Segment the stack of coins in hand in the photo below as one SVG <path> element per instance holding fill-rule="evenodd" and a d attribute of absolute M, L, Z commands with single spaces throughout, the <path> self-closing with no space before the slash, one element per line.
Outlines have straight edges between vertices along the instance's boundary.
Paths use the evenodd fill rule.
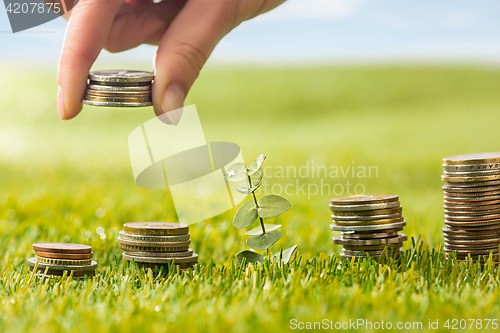
<path fill-rule="evenodd" d="M 443 228 L 445 249 L 447 253 L 456 252 L 458 260 L 465 261 L 469 254 L 472 256 L 473 260 L 482 260 L 492 252 L 494 256 L 494 260 L 498 263 L 498 247 L 500 243 L 500 153 L 480 153 L 474 154 L 453 156 L 444 158 L 442 180 L 447 183 L 442 187 L 444 191 L 444 199 L 445 227 Z"/>
<path fill-rule="evenodd" d="M 93 252 L 91 247 L 87 245 L 66 243 L 35 243 L 33 246 L 35 257 L 28 258 L 28 264 L 31 272 L 36 268 L 38 273 L 55 276 L 62 276 L 66 270 L 68 276 L 73 270 L 73 277 L 78 277 L 91 276 L 95 275 L 97 265 L 96 261 L 92 261 Z"/>
<path fill-rule="evenodd" d="M 400 250 L 407 238 L 405 234 L 397 233 L 402 230 L 406 223 L 402 214 L 402 209 L 398 195 L 355 195 L 331 200 L 330 209 L 333 222 L 330 227 L 333 231 L 340 231 L 341 235 L 337 237 L 333 237 L 334 244 L 343 246 L 341 253 L 342 260 L 346 259 L 367 257 L 376 258 L 380 256 L 386 247 L 388 247 L 387 255 L 394 255 L 399 254 Z"/>
<path fill-rule="evenodd" d="M 137 222 L 124 224 L 124 230 L 119 232 L 118 243 L 120 248 L 124 250 L 122 256 L 124 260 L 133 261 L 145 267 L 151 267 L 166 265 L 170 262 L 178 266 L 182 270 L 192 267 L 198 262 L 198 255 L 194 253 L 189 247 L 191 242 L 190 240 L 189 227 L 185 224 L 157 222 Z"/>
<path fill-rule="evenodd" d="M 82 103 L 97 106 L 120 107 L 135 107 L 148 106 L 152 105 L 151 89 L 154 76 L 152 72 L 121 70 L 105 70 L 101 71 L 94 71 L 89 73 L 89 81 Z"/>

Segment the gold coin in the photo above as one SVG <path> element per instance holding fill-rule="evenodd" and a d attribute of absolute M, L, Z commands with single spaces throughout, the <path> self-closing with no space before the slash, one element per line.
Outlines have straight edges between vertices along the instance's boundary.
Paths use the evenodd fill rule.
<path fill-rule="evenodd" d="M 147 252 L 180 252 L 189 250 L 189 245 L 184 246 L 180 246 L 158 247 L 150 247 L 136 246 L 121 244 L 119 244 L 119 248 L 120 248 L 126 251 Z"/>
<path fill-rule="evenodd" d="M 58 265 L 90 265 L 92 261 L 92 259 L 77 260 L 59 259 L 46 258 L 37 256 L 36 257 L 40 262 L 49 264 Z"/>
<path fill-rule="evenodd" d="M 443 158 L 443 165 L 464 165 L 483 164 L 496 163 L 500 162 L 500 152 L 491 152 L 487 153 L 475 153 L 471 154 L 457 155 Z"/>
<path fill-rule="evenodd" d="M 399 206 L 399 207 L 387 209 L 382 209 L 367 211 L 335 211 L 334 214 L 336 216 L 366 216 L 383 215 L 401 213 L 402 211 L 402 206 Z"/>
<path fill-rule="evenodd" d="M 138 102 L 136 103 L 152 101 L 151 100 L 151 96 L 143 97 L 123 97 L 117 96 L 111 97 L 97 96 L 85 94 L 84 97 L 85 100 L 99 102 Z"/>
<path fill-rule="evenodd" d="M 464 183 L 481 182 L 485 182 L 489 181 L 500 180 L 500 175 L 481 176 L 471 177 L 460 176 L 454 177 L 455 176 L 442 175 L 441 178 L 443 181 L 451 183 L 457 182 L 458 183 Z"/>
<path fill-rule="evenodd" d="M 342 221 L 334 220 L 335 225 L 343 226 L 364 225 L 377 225 L 390 224 L 395 223 L 404 222 L 404 217 L 397 217 L 399 218 L 385 219 L 376 220 L 356 221 Z"/>
<path fill-rule="evenodd" d="M 399 199 L 398 195 L 390 195 L 381 194 L 377 195 L 356 195 L 344 197 L 333 199 L 331 199 L 331 204 L 336 205 L 350 205 L 355 204 L 357 205 L 362 204 L 379 203 L 383 203 L 395 201 L 398 201 Z"/>
<path fill-rule="evenodd" d="M 99 96 L 110 97 L 131 97 L 129 98 L 136 97 L 151 97 L 151 91 L 106 91 L 91 89 L 87 89 L 86 92 L 87 95 L 99 97 Z"/>
<path fill-rule="evenodd" d="M 124 230 L 126 233 L 138 235 L 159 236 L 182 235 L 189 233 L 189 226 L 187 225 L 177 223 L 155 222 L 133 222 L 124 224 Z"/>

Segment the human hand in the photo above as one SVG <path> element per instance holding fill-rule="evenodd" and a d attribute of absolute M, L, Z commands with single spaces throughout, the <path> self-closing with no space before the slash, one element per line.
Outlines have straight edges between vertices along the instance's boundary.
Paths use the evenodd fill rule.
<path fill-rule="evenodd" d="M 103 48 L 111 52 L 119 52 L 134 48 L 142 44 L 159 44 L 154 63 L 156 75 L 152 90 L 154 110 L 157 115 L 182 107 L 185 97 L 214 48 L 223 37 L 242 22 L 275 8 L 286 0 L 165 0 L 156 4 L 151 0 L 81 0 L 71 12 L 58 69 L 58 111 L 61 121 L 74 118 L 81 110 L 89 70 Z"/>

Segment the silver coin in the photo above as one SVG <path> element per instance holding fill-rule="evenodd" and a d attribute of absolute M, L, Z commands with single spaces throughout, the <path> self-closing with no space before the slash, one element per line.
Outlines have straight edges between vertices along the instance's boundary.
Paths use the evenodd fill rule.
<path fill-rule="evenodd" d="M 393 248 L 400 248 L 403 246 L 403 242 L 399 243 L 388 244 L 378 245 L 343 245 L 343 249 L 353 251 L 373 251 L 382 250 L 387 247 L 389 251 Z"/>
<path fill-rule="evenodd" d="M 87 87 L 88 90 L 97 90 L 114 92 L 137 91 L 151 91 L 152 86 L 150 85 L 136 86 L 122 86 L 102 85 L 88 84 Z"/>
<path fill-rule="evenodd" d="M 158 242 L 144 241 L 136 240 L 124 239 L 119 236 L 117 239 L 118 243 L 124 245 L 141 247 L 148 248 L 157 248 L 178 247 L 182 247 L 190 245 L 191 241 L 191 240 L 180 241 L 176 242 L 166 242 L 162 241 Z M 162 252 L 160 251 L 154 251 L 157 252 Z"/>
<path fill-rule="evenodd" d="M 485 201 L 500 200 L 500 195 L 482 196 L 449 196 L 445 194 L 444 199 L 450 202 L 473 201 Z"/>
<path fill-rule="evenodd" d="M 139 235 L 129 234 L 122 230 L 120 231 L 119 232 L 119 236 L 124 239 L 143 241 L 158 242 L 164 242 L 185 241 L 190 240 L 190 235 L 189 233 L 185 235 L 167 236 L 155 236 Z"/>
<path fill-rule="evenodd" d="M 403 217 L 402 213 L 397 213 L 395 214 L 374 215 L 372 216 L 337 216 L 332 214 L 331 216 L 333 221 L 370 221 L 386 219 L 392 219 L 399 218 Z"/>
<path fill-rule="evenodd" d="M 493 186 L 473 187 L 452 187 L 444 185 L 442 188 L 445 193 L 447 192 L 454 193 L 478 193 L 478 195 L 483 192 L 496 191 L 500 191 L 500 186 Z"/>
<path fill-rule="evenodd" d="M 190 249 L 189 250 L 180 252 L 156 252 L 134 251 L 126 251 L 122 252 L 130 256 L 141 257 L 151 257 L 166 258 L 183 257 L 187 257 L 192 256 L 194 250 Z"/>
<path fill-rule="evenodd" d="M 451 210 L 445 209 L 444 211 L 445 215 L 450 216 L 458 217 L 467 216 L 473 216 L 478 219 L 482 219 L 484 217 L 491 216 L 496 214 L 500 214 L 500 210 L 496 209 L 486 210 L 477 211 L 467 210 Z"/>
<path fill-rule="evenodd" d="M 492 175 L 496 175 L 500 174 L 500 170 L 496 169 L 492 169 L 494 170 L 475 171 L 471 171 L 455 172 L 445 171 L 444 174 L 448 176 L 465 177 L 475 177 Z"/>
<path fill-rule="evenodd" d="M 331 211 L 366 211 L 383 209 L 387 209 L 400 207 L 400 202 L 398 201 L 393 201 L 395 202 L 379 203 L 372 204 L 352 205 L 336 205 L 330 204 L 329 206 Z"/>
<path fill-rule="evenodd" d="M 111 107 L 142 107 L 151 106 L 153 102 L 105 102 L 89 101 L 84 99 L 82 102 L 84 104 L 96 106 Z"/>
<path fill-rule="evenodd" d="M 339 226 L 334 224 L 330 224 L 330 229 L 334 231 L 339 231 L 343 232 L 348 231 L 367 231 L 382 230 L 386 230 L 400 228 L 406 226 L 406 221 L 402 221 L 404 222 L 392 223 L 394 224 L 374 225 L 367 225 L 345 226 Z"/>
<path fill-rule="evenodd" d="M 466 188 L 473 187 L 478 187 L 487 186 L 500 185 L 500 180 L 491 180 L 493 181 L 475 182 L 445 182 L 446 186 L 453 187 L 451 188 L 462 187 Z"/>
<path fill-rule="evenodd" d="M 333 237 L 333 243 L 337 245 L 357 245 L 361 246 L 366 245 L 385 245 L 389 244 L 400 243 L 407 240 L 407 235 L 403 234 L 399 234 L 395 237 L 384 238 L 374 239 L 364 239 L 360 240 L 348 239 L 343 238 L 343 236 Z"/>
<path fill-rule="evenodd" d="M 352 232 L 342 232 L 341 235 L 344 239 L 372 239 L 385 238 L 398 236 L 398 232 L 378 233 L 361 234 Z"/>
<path fill-rule="evenodd" d="M 500 204 L 484 205 L 478 205 L 474 206 L 468 205 L 453 205 L 445 204 L 447 205 L 443 205 L 443 207 L 446 213 L 446 210 L 462 212 L 472 211 L 476 212 L 477 211 L 488 211 L 494 209 L 500 209 Z"/>
<path fill-rule="evenodd" d="M 46 268 L 53 270 L 64 271 L 64 270 L 69 271 L 84 271 L 95 270 L 97 267 L 97 262 L 93 261 L 92 261 L 90 265 L 59 265 L 43 263 L 39 262 L 38 265 L 38 270 L 43 270 Z M 28 265 L 31 267 L 35 267 L 37 261 L 37 257 L 31 257 L 29 258 L 28 259 Z"/>
<path fill-rule="evenodd" d="M 353 256 L 362 257 L 367 257 L 368 255 L 372 257 L 376 256 L 380 256 L 386 250 L 368 251 L 348 250 L 342 249 L 341 254 L 341 255 L 346 256 L 355 257 Z M 395 254 L 400 253 L 400 250 L 396 248 L 391 248 L 393 249 L 387 249 L 387 254 L 390 255 L 393 253 Z"/>
<path fill-rule="evenodd" d="M 111 83 L 136 83 L 149 82 L 154 79 L 154 74 L 151 72 L 142 71 L 126 70 L 100 70 L 98 71 L 91 71 L 89 74 L 89 80 L 92 81 Z"/>
<path fill-rule="evenodd" d="M 472 239 L 462 239 L 450 238 L 445 236 L 444 238 L 445 242 L 449 243 L 450 244 L 465 244 L 463 245 L 470 244 L 474 245 L 485 244 L 492 244 L 496 243 L 497 245 L 500 244 L 500 238 L 496 237 L 497 238 L 492 238 Z"/>
<path fill-rule="evenodd" d="M 500 214 L 484 215 L 453 215 L 445 214 L 445 219 L 451 221 L 468 221 L 470 220 L 479 222 L 482 221 L 493 220 L 500 219 Z"/>
<path fill-rule="evenodd" d="M 500 163 L 490 163 L 486 164 L 479 164 L 457 165 L 449 165 L 443 164 L 443 171 L 448 172 L 472 172 L 479 171 L 496 170 L 500 170 Z"/>
<path fill-rule="evenodd" d="M 472 243 L 467 244 L 463 244 L 449 243 L 445 241 L 444 243 L 445 247 L 451 250 L 455 249 L 460 250 L 472 250 L 470 251 L 479 250 L 485 250 L 496 249 L 498 248 L 498 244 L 470 244 Z"/>
<path fill-rule="evenodd" d="M 148 257 L 132 256 L 125 253 L 123 253 L 122 256 L 124 260 L 130 261 L 134 260 L 135 262 L 146 263 L 166 264 L 173 261 L 174 264 L 189 263 L 194 263 L 198 262 L 198 255 L 196 254 L 191 255 L 193 256 L 188 257 L 168 258 L 152 257 Z"/>

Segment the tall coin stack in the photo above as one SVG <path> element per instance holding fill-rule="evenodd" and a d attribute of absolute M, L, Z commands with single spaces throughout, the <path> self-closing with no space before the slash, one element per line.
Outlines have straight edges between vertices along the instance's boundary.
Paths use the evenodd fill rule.
<path fill-rule="evenodd" d="M 481 260 L 492 252 L 496 262 L 498 262 L 498 247 L 500 243 L 500 153 L 480 153 L 447 157 L 443 159 L 443 167 L 444 173 L 441 179 L 447 183 L 442 187 L 444 192 L 444 209 L 446 226 L 443 228 L 445 249 L 447 253 L 456 252 L 458 260 L 465 261 L 469 254 L 476 260 Z"/>
<path fill-rule="evenodd" d="M 92 261 L 93 252 L 91 247 L 87 245 L 66 243 L 35 243 L 33 246 L 35 257 L 28 258 L 29 271 L 33 271 L 36 265 L 37 272 L 48 275 L 57 276 L 62 276 L 65 271 L 69 275 L 73 270 L 73 277 L 77 277 L 92 276 L 96 274 L 97 262 Z"/>
<path fill-rule="evenodd" d="M 124 230 L 119 232 L 118 243 L 120 248 L 124 250 L 122 256 L 124 260 L 133 261 L 144 267 L 152 267 L 166 265 L 171 262 L 182 270 L 192 267 L 198 262 L 198 255 L 194 253 L 189 247 L 191 242 L 188 226 L 183 224 L 158 222 L 137 222 L 124 224 Z"/>
<path fill-rule="evenodd" d="M 82 103 L 96 106 L 119 107 L 135 107 L 148 106 L 152 105 L 151 89 L 154 76 L 152 72 L 122 70 L 104 70 L 100 71 L 94 71 L 89 73 L 89 82 Z"/>
<path fill-rule="evenodd" d="M 333 237 L 333 244 L 344 246 L 341 252 L 341 259 L 362 258 L 369 256 L 372 258 L 377 258 L 382 254 L 385 247 L 388 247 L 387 255 L 394 254 L 399 254 L 400 250 L 407 238 L 405 234 L 397 233 L 402 230 L 406 223 L 402 214 L 402 209 L 398 195 L 355 195 L 331 200 L 330 209 L 333 222 L 330 226 L 331 230 L 340 231 L 341 235 L 337 237 Z"/>

